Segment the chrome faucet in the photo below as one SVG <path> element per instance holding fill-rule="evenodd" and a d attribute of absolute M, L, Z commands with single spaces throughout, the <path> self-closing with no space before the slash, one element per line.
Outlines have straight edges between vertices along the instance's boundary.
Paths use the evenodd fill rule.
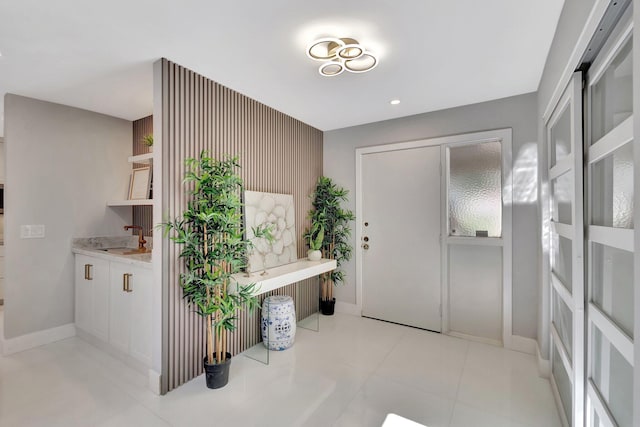
<path fill-rule="evenodd" d="M 145 245 L 147 242 L 144 238 L 143 229 L 144 228 L 138 225 L 127 225 L 123 227 L 125 230 L 136 229 L 139 231 L 138 247 L 138 251 L 143 252 L 147 251 L 146 250 Z"/>

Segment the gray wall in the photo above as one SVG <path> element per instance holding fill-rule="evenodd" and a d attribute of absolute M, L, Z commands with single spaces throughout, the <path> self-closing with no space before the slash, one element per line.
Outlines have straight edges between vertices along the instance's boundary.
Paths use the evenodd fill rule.
<path fill-rule="evenodd" d="M 640 336 L 640 249 L 640 227 L 636 226 L 640 223 L 640 209 L 635 208 L 634 217 L 634 224 L 636 224 L 634 235 L 635 248 L 634 257 L 634 290 L 635 306 L 634 345 L 634 402 L 640 402 L 640 339 L 636 338 Z M 640 69 L 640 30 L 640 9 L 637 2 L 634 2 L 634 27 L 635 29 L 633 37 L 633 108 L 636 113 L 640 111 Z M 640 160 L 640 140 L 636 137 L 634 141 L 634 167 L 636 171 L 639 170 Z M 634 200 L 640 200 L 640 173 L 636 172 L 634 178 Z M 640 426 L 640 405 L 636 404 L 634 411 L 634 426 Z M 640 120 L 634 119 L 634 135 L 640 135 Z"/>
<path fill-rule="evenodd" d="M 8 339 L 74 322 L 74 260 L 71 250 L 71 237 L 128 234 L 121 228 L 131 220 L 131 208 L 106 208 L 107 199 L 124 199 L 131 167 L 127 162 L 127 156 L 131 155 L 132 122 L 69 107 L 8 94 L 5 99 L 6 191 L 5 235 L 6 265 L 4 334 Z M 21 239 L 19 229 L 22 224 L 45 224 L 46 230 L 44 239 Z"/>
<path fill-rule="evenodd" d="M 359 147 L 445 136 L 501 128 L 513 128 L 514 182 L 519 183 L 513 194 L 513 265 L 518 268 L 513 268 L 513 334 L 532 338 L 536 338 L 536 305 L 531 303 L 537 299 L 538 267 L 535 224 L 537 220 L 536 163 L 537 129 L 536 125 L 537 95 L 533 93 L 483 103 L 326 132 L 324 136 L 323 170 L 325 174 L 350 191 L 349 208 L 355 211 L 355 149 Z M 345 286 L 337 288 L 336 294 L 337 300 L 348 303 L 355 303 L 355 261 L 353 260 L 344 266 L 347 274 Z"/>
<path fill-rule="evenodd" d="M 539 168 L 540 186 L 539 191 L 541 195 L 538 210 L 538 230 L 536 238 L 538 243 L 539 275 L 540 282 L 538 286 L 538 342 L 541 354 L 545 359 L 549 358 L 549 279 L 548 252 L 543 242 L 542 215 L 543 209 L 547 209 L 547 205 L 543 202 L 546 196 L 547 178 L 547 158 L 543 119 L 543 115 L 575 47 L 595 2 L 595 0 L 565 0 L 564 5 L 539 86 L 537 119 L 539 148 Z"/>

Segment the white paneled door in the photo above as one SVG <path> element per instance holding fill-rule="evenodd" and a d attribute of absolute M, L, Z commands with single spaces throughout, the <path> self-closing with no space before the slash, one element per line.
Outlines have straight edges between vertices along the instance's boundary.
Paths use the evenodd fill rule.
<path fill-rule="evenodd" d="M 583 195 L 582 102 L 582 76 L 579 72 L 574 74 L 564 93 L 546 124 L 548 146 L 551 217 L 549 248 L 551 271 L 551 319 L 552 383 L 567 423 L 572 426 L 583 426 L 584 408 L 584 336 Z"/>
<path fill-rule="evenodd" d="M 362 276 L 363 290 L 362 315 L 378 319 L 435 331 L 441 331 L 441 261 L 440 232 L 441 228 L 440 161 L 441 156 L 439 145 L 418 148 L 363 154 L 362 159 L 362 203 L 363 213 L 358 220 L 362 222 Z"/>
<path fill-rule="evenodd" d="M 587 271 L 588 277 L 587 338 L 587 427 L 614 426 L 633 426 L 634 326 L 634 222 L 634 146 L 632 84 L 632 42 L 633 22 L 629 8 L 587 72 L 587 105 L 589 113 L 586 128 L 585 154 L 587 181 Z"/>

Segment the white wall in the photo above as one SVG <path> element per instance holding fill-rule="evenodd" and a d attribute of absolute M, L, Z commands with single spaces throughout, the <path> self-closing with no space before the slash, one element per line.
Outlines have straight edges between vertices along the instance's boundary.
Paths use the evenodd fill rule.
<path fill-rule="evenodd" d="M 71 237 L 111 235 L 128 235 L 121 227 L 131 221 L 131 209 L 106 207 L 106 200 L 125 197 L 130 169 L 127 158 L 132 152 L 132 122 L 83 110 L 8 94 L 5 98 L 6 187 L 5 230 L 6 267 L 4 332 L 7 339 L 68 324 L 74 323 L 74 260 L 71 250 Z M 21 239 L 19 229 L 21 224 L 43 224 L 46 228 L 44 239 Z"/>
<path fill-rule="evenodd" d="M 422 139 L 501 128 L 513 128 L 513 179 L 516 184 L 513 195 L 513 264 L 518 267 L 513 269 L 513 334 L 532 338 L 536 338 L 536 306 L 530 302 L 537 299 L 538 265 L 536 247 L 537 195 L 536 180 L 537 132 L 536 121 L 537 95 L 533 93 L 488 102 L 332 131 L 324 132 L 323 163 L 323 173 L 350 191 L 349 208 L 355 212 L 355 149 L 359 147 Z M 347 274 L 345 286 L 337 288 L 336 296 L 339 301 L 355 304 L 355 261 L 351 260 L 344 268 Z M 355 236 L 351 240 L 355 248 Z"/>
<path fill-rule="evenodd" d="M 549 283 L 548 244 L 545 237 L 547 232 L 542 226 L 542 211 L 549 209 L 544 198 L 549 196 L 546 190 L 548 186 L 547 171 L 548 164 L 544 131 L 543 115 L 564 72 L 568 65 L 581 33 L 596 1 L 592 0 L 565 0 L 564 5 L 539 86 L 538 95 L 538 111 L 537 116 L 539 152 L 540 201 L 538 213 L 538 231 L 537 235 L 540 282 L 538 286 L 538 342 L 542 356 L 549 359 Z M 570 71 L 576 68 L 579 64 L 570 65 Z"/>

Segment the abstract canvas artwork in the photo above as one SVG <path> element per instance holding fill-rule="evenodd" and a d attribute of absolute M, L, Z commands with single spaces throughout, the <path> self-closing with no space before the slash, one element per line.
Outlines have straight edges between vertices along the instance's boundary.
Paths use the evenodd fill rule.
<path fill-rule="evenodd" d="M 252 242 L 253 246 L 250 250 L 247 272 L 253 272 L 290 263 L 297 261 L 297 256 L 295 222 L 295 213 L 293 199 L 293 195 L 249 191 L 245 191 L 245 228 L 248 240 Z M 270 230 L 273 239 L 268 239 L 264 237 L 256 237 L 254 231 L 266 228 Z"/>

